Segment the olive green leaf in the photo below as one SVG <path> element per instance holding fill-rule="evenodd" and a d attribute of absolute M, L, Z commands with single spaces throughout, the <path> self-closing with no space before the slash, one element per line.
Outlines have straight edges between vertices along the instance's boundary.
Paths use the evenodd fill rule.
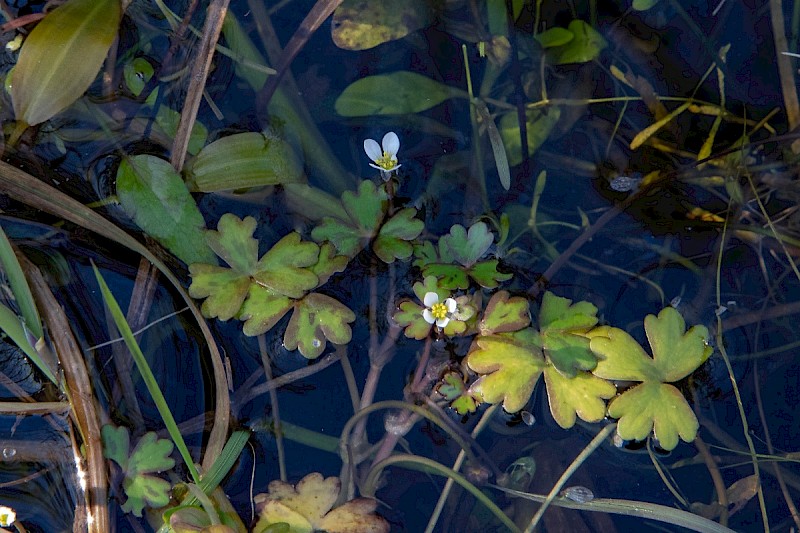
<path fill-rule="evenodd" d="M 476 338 L 466 360 L 468 367 L 482 376 L 470 386 L 470 392 L 489 404 L 503 402 L 503 408 L 509 412 L 516 412 L 522 409 L 528 402 L 536 384 L 546 365 L 544 358 L 539 347 L 521 338 L 516 338 L 503 334 Z"/>
<path fill-rule="evenodd" d="M 316 293 L 311 293 L 295 303 L 295 310 L 285 331 L 284 338 L 284 346 L 291 351 L 298 348 L 302 355 L 309 359 L 314 359 L 322 353 L 326 345 L 325 339 L 335 344 L 346 344 L 351 340 L 352 332 L 349 324 L 355 320 L 355 314 L 343 304 L 331 297 Z"/>
<path fill-rule="evenodd" d="M 528 154 L 534 154 L 547 139 L 560 118 L 560 107 L 551 107 L 546 110 L 536 109 L 530 109 L 526 110 Z M 509 165 L 514 166 L 522 163 L 521 139 L 517 112 L 510 112 L 502 115 L 499 120 L 498 129 L 507 153 Z"/>
<path fill-rule="evenodd" d="M 117 195 L 124 210 L 144 232 L 156 240 L 186 264 L 215 262 L 215 255 L 206 243 L 203 232 L 205 222 L 194 200 L 180 176 L 167 161 L 151 155 L 138 155 L 123 159 L 118 168 L 116 183 Z"/>
<path fill-rule="evenodd" d="M 347 87 L 337 99 L 335 103 L 335 109 L 338 114 L 345 117 L 412 114 L 427 110 L 454 96 L 464 96 L 465 92 L 448 86 L 423 75 L 407 71 L 399 71 L 394 73 L 369 76 L 358 79 Z"/>
<path fill-rule="evenodd" d="M 170 456 L 174 445 L 169 439 L 158 439 L 156 433 L 150 432 L 143 435 L 132 452 L 130 452 L 130 438 L 127 428 L 122 427 L 116 428 L 112 425 L 104 425 L 101 432 L 105 457 L 116 462 L 124 472 L 123 487 L 128 498 L 121 508 L 140 518 L 145 505 L 154 508 L 162 507 L 169 503 L 169 495 L 170 485 L 167 481 L 149 474 L 164 472 L 174 467 L 175 462 Z"/>
<path fill-rule="evenodd" d="M 469 287 L 469 281 L 468 272 L 461 266 L 451 264 L 431 263 L 422 268 L 424 276 L 432 276 L 439 279 L 441 286 L 451 290 L 466 289 Z"/>
<path fill-rule="evenodd" d="M 10 75 L 10 92 L 16 118 L 30 125 L 36 125 L 49 119 L 66 108 L 81 97 L 95 79 L 116 37 L 121 15 L 121 4 L 119 0 L 69 0 L 45 16 L 36 26 L 24 42 L 16 65 Z"/>
<path fill-rule="evenodd" d="M 356 498 L 332 509 L 340 493 L 341 483 L 337 477 L 324 478 L 320 473 L 312 473 L 307 475 L 294 486 L 282 481 L 277 480 L 270 482 L 267 493 L 257 494 L 254 499 L 259 518 L 252 532 L 261 533 L 275 531 L 269 528 L 274 524 L 289 523 L 292 533 L 311 533 L 315 531 L 326 531 L 330 533 L 388 533 L 390 528 L 388 522 L 374 512 L 378 503 L 370 498 Z"/>
<path fill-rule="evenodd" d="M 424 223 L 420 220 L 414 218 L 417 212 L 415 208 L 404 208 L 395 214 L 381 226 L 379 233 L 373 244 L 373 251 L 383 262 L 390 263 L 397 259 L 406 259 L 412 255 L 413 251 L 412 245 L 408 241 L 417 238 L 424 228 Z"/>
<path fill-rule="evenodd" d="M 617 433 L 624 439 L 644 440 L 652 429 L 662 448 L 670 450 L 677 446 L 679 437 L 689 443 L 695 438 L 699 425 L 694 414 L 680 391 L 668 383 L 682 379 L 701 365 L 714 351 L 705 343 L 709 331 L 704 326 L 696 325 L 686 331 L 683 318 L 678 311 L 668 306 L 660 312 L 658 316 L 648 315 L 643 323 L 653 354 L 652 359 L 633 338 L 623 330 L 605 326 L 596 328 L 588 333 L 591 350 L 598 356 L 598 363 L 592 374 L 605 379 L 643 382 L 613 400 L 609 406 L 609 415 L 619 419 Z"/>
<path fill-rule="evenodd" d="M 299 233 L 292 232 L 281 239 L 259 260 L 253 278 L 260 285 L 270 289 L 275 292 L 293 298 L 300 298 L 305 292 L 314 288 L 318 285 L 319 279 L 310 268 L 317 264 L 319 255 L 319 246 L 312 242 L 302 242 Z"/>
<path fill-rule="evenodd" d="M 433 22 L 435 14 L 432 8 L 432 3 L 426 0 L 408 0 L 398 3 L 389 3 L 364 0 L 345 0 L 334 10 L 332 25 L 332 37 L 335 44 L 342 49 L 351 50 L 365 50 L 393 40 L 401 39 L 410 33 L 426 26 Z"/>
<path fill-rule="evenodd" d="M 547 358 L 557 369 L 568 377 L 572 377 L 580 370 L 592 370 L 596 364 L 596 359 L 589 346 L 589 339 L 583 335 L 597 323 L 597 308 L 591 303 L 583 301 L 572 304 L 571 300 L 554 295 L 548 291 L 544 295 L 538 318 L 542 345 Z"/>
<path fill-rule="evenodd" d="M 454 370 L 449 370 L 444 374 L 435 388 L 436 392 L 446 400 L 450 402 L 450 407 L 454 409 L 458 414 L 464 415 L 475 412 L 481 400 L 469 393 L 462 373 Z"/>
<path fill-rule="evenodd" d="M 151 78 L 154 73 L 154 69 L 151 63 L 146 59 L 142 57 L 136 57 L 124 65 L 123 70 L 123 75 L 126 85 L 133 95 L 138 97 L 144 89 L 147 83 Z"/>
<path fill-rule="evenodd" d="M 334 246 L 327 241 L 319 246 L 319 257 L 317 263 L 308 268 L 319 278 L 319 286 L 324 285 L 333 274 L 344 271 L 349 261 L 349 257 L 342 255 L 336 255 L 336 250 Z"/>
<path fill-rule="evenodd" d="M 570 378 L 564 375 L 549 364 L 544 370 L 544 374 L 550 410 L 556 422 L 564 429 L 572 428 L 576 421 L 576 416 L 587 422 L 597 422 L 603 419 L 606 413 L 606 404 L 604 400 L 611 398 L 616 394 L 616 387 L 611 383 L 586 372 L 580 372 Z"/>
<path fill-rule="evenodd" d="M 574 37 L 562 45 L 548 49 L 548 54 L 554 64 L 586 63 L 597 58 L 602 50 L 606 48 L 608 44 L 604 37 L 588 24 L 582 20 L 576 19 L 570 22 L 567 29 Z"/>
<path fill-rule="evenodd" d="M 156 87 L 146 99 L 145 104 L 142 108 L 142 113 L 149 122 L 153 112 L 146 108 L 155 107 L 155 119 L 154 132 L 158 133 L 166 137 L 166 139 L 171 140 L 175 138 L 181 117 L 181 113 L 171 108 L 163 102 L 159 102 L 158 95 L 159 87 Z M 208 131 L 205 125 L 201 121 L 196 120 L 193 125 L 187 150 L 188 153 L 193 155 L 198 153 L 205 146 L 208 135 Z"/>
<path fill-rule="evenodd" d="M 507 291 L 498 291 L 490 299 L 485 309 L 479 325 L 480 334 L 485 336 L 497 333 L 517 331 L 526 327 L 530 324 L 529 304 L 527 299 L 522 297 L 511 297 Z"/>
<path fill-rule="evenodd" d="M 545 31 L 534 35 L 534 39 L 544 48 L 549 48 L 564 45 L 573 40 L 575 36 L 571 31 L 561 27 L 552 27 Z"/>
<path fill-rule="evenodd" d="M 423 307 L 415 302 L 408 300 L 400 302 L 398 311 L 393 315 L 393 319 L 396 324 L 405 329 L 404 333 L 406 337 L 421 340 L 427 338 L 433 325 L 424 320 L 423 315 Z"/>
<path fill-rule="evenodd" d="M 425 276 L 422 282 L 415 282 L 412 289 L 420 302 L 424 301 L 425 295 L 429 292 L 434 292 L 438 295 L 439 301 L 443 301 L 451 295 L 448 290 L 442 286 L 435 276 Z"/>
<path fill-rule="evenodd" d="M 202 148 L 186 168 L 187 184 L 192 191 L 209 192 L 300 182 L 304 180 L 302 166 L 292 147 L 272 131 L 240 133 L 221 138 Z"/>
<path fill-rule="evenodd" d="M 446 263 L 457 262 L 466 267 L 470 267 L 486 254 L 494 239 L 493 234 L 488 230 L 488 226 L 484 222 L 480 221 L 475 223 L 467 230 L 459 224 L 452 225 L 449 234 L 442 236 L 439 241 L 439 257 L 441 261 Z"/>
<path fill-rule="evenodd" d="M 368 244 L 378 231 L 388 206 L 388 196 L 383 187 L 377 188 L 374 183 L 368 180 L 363 180 L 360 185 L 358 192 L 345 191 L 342 195 L 342 204 L 348 216 L 346 220 L 338 217 L 325 217 L 321 224 L 317 225 L 312 232 L 312 237 L 316 242 L 330 241 L 340 254 L 353 257 Z"/>
<path fill-rule="evenodd" d="M 247 298 L 242 305 L 237 317 L 244 321 L 243 328 L 244 335 L 257 336 L 271 329 L 294 305 L 294 301 L 286 296 L 275 292 L 265 287 L 252 283 L 249 286 Z"/>

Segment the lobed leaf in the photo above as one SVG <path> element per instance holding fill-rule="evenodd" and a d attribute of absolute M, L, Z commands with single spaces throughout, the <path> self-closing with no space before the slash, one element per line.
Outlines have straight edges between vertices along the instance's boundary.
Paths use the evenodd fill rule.
<path fill-rule="evenodd" d="M 476 222 L 467 230 L 462 226 L 458 224 L 452 226 L 449 233 L 441 237 L 439 241 L 439 254 L 441 258 L 447 258 L 446 262 L 455 261 L 466 267 L 470 267 L 485 255 L 493 241 L 494 237 L 484 222 Z"/>
<path fill-rule="evenodd" d="M 599 321 L 596 316 L 597 308 L 591 303 L 584 301 L 573 303 L 569 299 L 557 296 L 547 291 L 544 296 L 539 314 L 540 333 L 545 353 L 551 363 L 561 372 L 569 377 L 575 376 L 578 371 L 594 369 L 598 360 L 590 348 L 590 341 L 583 335 Z"/>
<path fill-rule="evenodd" d="M 519 330 L 527 327 L 530 323 L 529 304 L 527 299 L 522 297 L 511 297 L 507 291 L 498 291 L 490 299 L 485 309 L 479 325 L 480 334 L 484 336 L 496 333 L 509 332 Z"/>
<path fill-rule="evenodd" d="M 404 336 L 418 340 L 425 339 L 429 334 L 433 325 L 424 320 L 422 313 L 423 309 L 420 305 L 407 299 L 399 304 L 399 309 L 393 316 L 394 322 L 399 326 L 405 328 Z"/>
<path fill-rule="evenodd" d="M 260 285 L 280 294 L 293 298 L 301 298 L 305 292 L 314 288 L 318 285 L 319 279 L 310 268 L 318 262 L 319 254 L 319 246 L 311 242 L 302 242 L 300 235 L 296 232 L 292 232 L 281 239 L 259 260 L 253 276 L 254 280 Z"/>
<path fill-rule="evenodd" d="M 344 0 L 334 11 L 331 30 L 333 41 L 339 48 L 350 50 L 365 50 L 393 40 L 401 39 L 410 33 L 426 26 L 433 22 L 435 14 L 431 3 L 425 0 L 405 0 L 404 2 L 388 4 L 383 2 L 373 2 L 362 0 Z"/>
<path fill-rule="evenodd" d="M 294 301 L 284 295 L 276 293 L 265 287 L 252 283 L 250 283 L 248 295 L 239 312 L 238 318 L 244 321 L 243 328 L 243 334 L 250 336 L 256 336 L 264 333 L 272 328 L 294 305 Z"/>
<path fill-rule="evenodd" d="M 201 307 L 202 315 L 208 318 L 216 317 L 220 320 L 226 321 L 237 315 L 246 297 L 252 281 L 248 275 L 239 273 L 232 269 L 200 263 L 189 265 L 189 270 L 192 281 L 188 290 L 190 297 L 199 299 L 206 298 Z"/>
<path fill-rule="evenodd" d="M 295 303 L 295 310 L 285 331 L 284 338 L 284 344 L 287 349 L 292 350 L 299 348 L 302 355 L 310 360 L 319 356 L 324 351 L 326 344 L 325 339 L 335 344 L 346 344 L 351 340 L 352 332 L 349 324 L 355 320 L 355 315 L 348 307 L 331 297 L 316 293 L 312 293 Z"/>
<path fill-rule="evenodd" d="M 206 240 L 211 249 L 231 267 L 236 273 L 250 275 L 255 272 L 258 261 L 258 241 L 252 236 L 257 224 L 255 218 L 249 216 L 241 219 L 230 213 L 226 213 L 221 216 L 216 231 L 210 230 L 206 232 Z"/>
<path fill-rule="evenodd" d="M 380 259 L 386 263 L 390 263 L 397 259 L 407 259 L 412 255 L 413 249 L 409 241 L 417 238 L 424 228 L 424 223 L 420 220 L 414 218 L 417 212 L 415 208 L 404 208 L 395 214 L 381 226 L 379 233 L 373 244 L 373 250 Z"/>
<path fill-rule="evenodd" d="M 547 389 L 548 401 L 551 413 L 558 424 L 565 429 L 571 428 L 576 423 L 576 416 L 587 422 L 593 423 L 601 421 L 606 416 L 606 404 L 604 400 L 614 397 L 616 393 L 616 387 L 611 383 L 585 372 L 581 372 L 572 377 L 565 376 L 552 366 L 547 366 L 544 371 L 545 382 Z"/>

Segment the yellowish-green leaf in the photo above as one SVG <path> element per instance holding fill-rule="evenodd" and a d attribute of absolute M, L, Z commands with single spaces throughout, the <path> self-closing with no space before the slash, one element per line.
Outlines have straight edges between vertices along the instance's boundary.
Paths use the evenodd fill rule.
<path fill-rule="evenodd" d="M 587 422 L 598 422 L 604 418 L 606 411 L 606 405 L 604 399 L 612 398 L 616 392 L 615 386 L 609 382 L 585 372 L 579 372 L 573 377 L 568 377 L 561 373 L 553 366 L 548 365 L 545 369 L 544 374 L 548 398 L 551 413 L 558 424 L 565 429 L 571 428 L 576 423 L 576 416 Z"/>
<path fill-rule="evenodd" d="M 406 71 L 370 76 L 358 79 L 346 88 L 334 103 L 337 114 L 347 117 L 385 115 L 412 114 L 427 110 L 454 96 L 464 96 L 464 92 L 441 83 L 418 73 Z"/>
<path fill-rule="evenodd" d="M 17 63 L 11 75 L 11 96 L 16 118 L 30 125 L 36 125 L 49 119 L 69 106 L 84 94 L 95 78 L 116 36 L 121 14 L 120 0 L 70 0 L 50 13 L 35 27 L 24 43 Z"/>
<path fill-rule="evenodd" d="M 386 2 L 382 0 L 344 0 L 334 13 L 332 24 L 332 35 L 334 43 L 339 47 L 348 50 L 363 50 L 375 47 L 383 43 L 402 38 L 408 34 L 429 25 L 434 19 L 433 3 L 426 0 L 404 0 L 400 2 Z"/>

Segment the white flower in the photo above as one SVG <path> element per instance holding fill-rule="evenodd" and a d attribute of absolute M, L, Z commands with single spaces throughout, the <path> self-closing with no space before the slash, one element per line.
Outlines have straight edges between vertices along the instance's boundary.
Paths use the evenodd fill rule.
<path fill-rule="evenodd" d="M 401 166 L 396 158 L 400 145 L 399 137 L 393 132 L 389 132 L 382 138 L 382 146 L 378 145 L 377 141 L 370 139 L 364 140 L 364 149 L 368 157 L 374 162 L 369 165 L 381 171 L 382 176 L 386 177 Z"/>
<path fill-rule="evenodd" d="M 446 327 L 450 320 L 451 315 L 456 311 L 457 303 L 454 298 L 448 298 L 442 303 L 440 303 L 438 294 L 434 292 L 427 292 L 424 297 L 423 302 L 426 308 L 422 312 L 424 320 L 431 324 L 435 323 L 437 327 L 442 328 Z"/>
<path fill-rule="evenodd" d="M 16 522 L 16 516 L 15 511 L 11 508 L 0 504 L 0 527 L 9 527 Z"/>

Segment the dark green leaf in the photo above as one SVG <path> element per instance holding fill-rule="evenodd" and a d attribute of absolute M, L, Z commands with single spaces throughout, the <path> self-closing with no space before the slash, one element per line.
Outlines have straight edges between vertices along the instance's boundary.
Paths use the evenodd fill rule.
<path fill-rule="evenodd" d="M 382 225 L 378 235 L 373 244 L 373 250 L 383 262 L 390 263 L 397 259 L 406 259 L 412 255 L 413 250 L 412 245 L 408 241 L 415 239 L 424 230 L 424 223 L 420 220 L 414 218 L 416 212 L 416 208 L 405 208 L 398 212 Z"/>
<path fill-rule="evenodd" d="M 335 102 L 335 109 L 339 115 L 347 117 L 410 114 L 421 112 L 436 106 L 449 98 L 464 93 L 420 74 L 406 71 L 369 76 L 357 80 L 347 87 Z"/>
<path fill-rule="evenodd" d="M 588 24 L 581 20 L 577 19 L 571 21 L 567 28 L 575 37 L 565 44 L 558 47 L 551 48 L 548 52 L 551 56 L 554 63 L 559 64 L 584 63 L 596 59 L 600 53 L 608 44 L 604 37 Z"/>

